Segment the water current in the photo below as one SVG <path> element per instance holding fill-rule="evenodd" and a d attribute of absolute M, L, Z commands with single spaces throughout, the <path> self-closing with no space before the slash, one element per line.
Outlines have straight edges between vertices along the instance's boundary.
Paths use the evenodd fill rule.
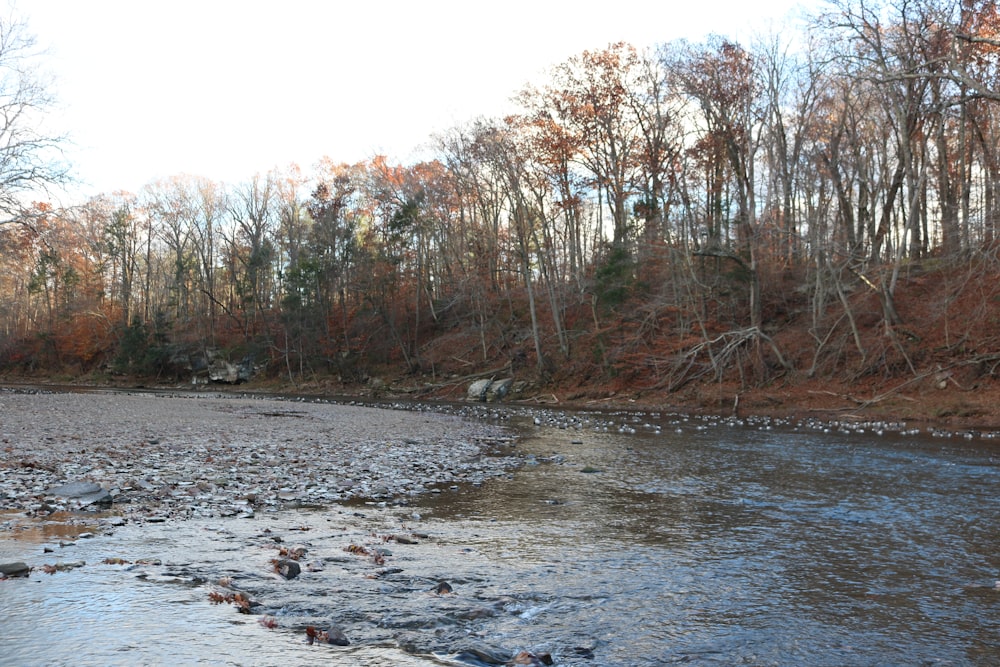
<path fill-rule="evenodd" d="M 550 655 L 555 665 L 1000 665 L 1000 440 L 794 425 L 746 424 L 656 416 L 549 416 L 553 419 L 520 418 L 517 452 L 528 460 L 524 467 L 481 488 L 450 489 L 401 505 L 372 503 L 260 513 L 252 518 L 193 520 L 172 525 L 120 526 L 110 533 L 79 538 L 90 526 L 36 525 L 0 532 L 0 562 L 87 563 L 73 569 L 0 582 L 0 665 L 218 664 L 223 665 L 487 665 L 523 650 Z M 295 544 L 307 549 L 301 576 L 286 582 L 267 567 L 279 547 Z M 307 645 L 304 627 L 337 624 L 353 643 L 346 647 Z M 232 604 L 211 604 L 209 593 L 239 589 L 261 603 L 252 614 L 240 614 Z M 444 579 L 454 592 L 438 596 L 434 587 Z M 378 564 L 370 556 L 381 547 L 386 553 Z"/>

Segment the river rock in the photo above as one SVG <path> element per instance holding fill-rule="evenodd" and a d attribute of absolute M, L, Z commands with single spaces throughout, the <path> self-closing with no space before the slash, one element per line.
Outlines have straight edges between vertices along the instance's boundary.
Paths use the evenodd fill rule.
<path fill-rule="evenodd" d="M 513 665 L 531 667 L 539 667 L 553 665 L 554 662 L 550 654 L 546 653 L 535 654 L 525 650 L 516 654 L 509 664 Z"/>
<path fill-rule="evenodd" d="M 513 383 L 513 378 L 504 378 L 506 379 L 495 380 L 491 382 L 486 391 L 485 401 L 489 402 L 501 401 L 509 392 Z"/>
<path fill-rule="evenodd" d="M 467 399 L 482 402 L 492 402 L 501 400 L 509 393 L 513 383 L 513 378 L 505 378 L 500 380 L 488 379 L 483 379 L 477 380 L 470 385 L 467 394 Z"/>
<path fill-rule="evenodd" d="M 350 645 L 350 642 L 343 630 L 336 626 L 331 626 L 326 632 L 326 641 L 330 644 L 340 646 L 346 646 Z"/>
<path fill-rule="evenodd" d="M 469 387 L 467 394 L 468 400 L 481 401 L 486 401 L 486 394 L 492 382 L 490 379 L 481 379 L 473 382 Z"/>
<path fill-rule="evenodd" d="M 349 646 L 350 642 L 343 631 L 335 625 L 325 630 L 319 630 L 312 626 L 306 628 L 307 641 L 310 645 L 314 642 L 323 643 L 340 646 Z"/>
<path fill-rule="evenodd" d="M 301 572 L 301 566 L 296 561 L 285 559 L 281 559 L 275 565 L 275 569 L 277 573 L 287 580 L 295 579 Z"/>
<path fill-rule="evenodd" d="M 113 502 L 113 498 L 108 490 L 95 483 L 82 481 L 77 481 L 50 488 L 46 491 L 46 495 L 64 498 L 76 501 L 80 506 L 110 506 Z"/>
<path fill-rule="evenodd" d="M 76 498 L 77 502 L 82 506 L 110 507 L 114 502 L 113 497 L 109 491 L 102 489 L 101 491 Z"/>
<path fill-rule="evenodd" d="M 510 653 L 502 649 L 485 644 L 480 644 L 465 648 L 452 656 L 456 662 L 474 664 L 497 665 L 502 665 L 507 664 L 510 659 Z"/>
<path fill-rule="evenodd" d="M 4 563 L 0 564 L 0 574 L 2 578 L 27 577 L 30 571 L 30 567 L 25 562 L 13 562 L 11 563 Z"/>
<path fill-rule="evenodd" d="M 55 496 L 71 499 L 93 494 L 102 490 L 102 488 L 99 484 L 83 481 L 71 482 L 51 488 L 46 491 L 46 495 Z"/>

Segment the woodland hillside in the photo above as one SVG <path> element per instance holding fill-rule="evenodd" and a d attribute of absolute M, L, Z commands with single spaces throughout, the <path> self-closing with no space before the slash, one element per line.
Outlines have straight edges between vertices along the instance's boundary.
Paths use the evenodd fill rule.
<path fill-rule="evenodd" d="M 809 20 L 798 34 L 761 38 L 743 45 L 718 37 L 702 43 L 675 42 L 644 49 L 621 43 L 578 54 L 552 68 L 548 79 L 516 93 L 519 112 L 503 118 L 478 118 L 432 138 L 432 157 L 415 164 L 394 164 L 382 156 L 351 165 L 328 159 L 306 171 L 290 166 L 232 185 L 184 175 L 150 184 L 137 193 L 115 192 L 63 209 L 38 200 L 0 226 L 0 374 L 14 378 L 177 384 L 217 359 L 253 368 L 255 386 L 329 392 L 405 392 L 411 395 L 460 398 L 470 377 L 514 376 L 523 400 L 696 407 L 707 410 L 781 413 L 815 411 L 997 424 L 1000 386 L 1000 14 L 994 1 L 922 1 L 879 5 L 847 1 Z"/>

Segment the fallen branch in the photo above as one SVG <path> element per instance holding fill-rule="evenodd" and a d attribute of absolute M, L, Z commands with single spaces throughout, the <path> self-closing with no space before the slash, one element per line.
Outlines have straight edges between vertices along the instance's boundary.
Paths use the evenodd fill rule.
<path fill-rule="evenodd" d="M 561 403 L 555 394 L 548 394 L 547 396 L 552 399 L 550 400 L 544 396 L 535 396 L 520 402 L 533 402 L 537 404 L 540 403 L 554 403 L 556 404 Z"/>
<path fill-rule="evenodd" d="M 808 393 L 819 393 L 831 395 L 848 400 L 857 404 L 857 409 L 862 410 L 893 396 L 906 387 L 933 376 L 938 375 L 957 367 L 978 364 L 990 361 L 1000 361 L 1000 355 L 990 354 L 988 355 L 979 355 L 970 359 L 961 360 L 917 375 L 905 381 L 886 391 L 867 399 L 862 399 L 846 394 L 838 394 L 828 391 L 812 391 Z M 915 399 L 904 396 L 899 396 L 904 400 L 914 401 Z M 958 382 L 952 379 L 956 386 L 966 391 Z"/>

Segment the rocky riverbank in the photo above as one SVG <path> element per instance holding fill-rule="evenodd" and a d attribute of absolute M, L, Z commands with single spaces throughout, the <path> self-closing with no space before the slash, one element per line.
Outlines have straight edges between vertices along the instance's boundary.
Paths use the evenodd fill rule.
<path fill-rule="evenodd" d="M 58 393 L 41 390 L 0 390 L 0 510 L 16 510 L 36 516 L 84 508 L 112 508 L 116 522 L 161 521 L 199 517 L 251 515 L 258 510 L 288 506 L 321 506 L 354 498 L 405 500 L 409 496 L 462 484 L 479 484 L 512 468 L 518 461 L 506 454 L 513 437 L 498 426 L 467 421 L 455 416 L 373 408 L 314 401 L 220 395 L 101 392 Z"/>
<path fill-rule="evenodd" d="M 479 485 L 518 466 L 511 432 L 499 425 L 411 406 L 404 410 L 307 400 L 213 394 L 103 391 L 61 391 L 0 388 L 0 539 L 6 531 L 16 547 L 7 563 L 0 548 L 0 579 L 33 577 L 55 592 L 63 580 L 49 575 L 72 576 L 72 599 L 103 614 L 117 614 L 120 607 L 138 608 L 140 594 L 159 599 L 173 586 L 189 587 L 207 626 L 240 622 L 222 620 L 211 605 L 232 609 L 233 616 L 257 620 L 239 636 L 249 647 L 224 648 L 225 655 L 277 663 L 279 655 L 298 664 L 333 648 L 348 652 L 355 664 L 409 664 L 412 655 L 465 664 L 552 664 L 546 653 L 500 648 L 468 634 L 467 625 L 522 613 L 518 596 L 489 594 L 479 582 L 491 563 L 468 546 L 464 528 L 448 533 L 442 523 L 425 524 L 415 508 L 404 507 L 415 496 Z M 214 655 L 213 633 L 182 617 L 173 623 L 189 634 L 179 663 Z M 32 623 L 21 617 L 6 647 L 17 660 L 32 654 Z M 102 630 L 100 643 L 87 651 L 94 661 L 134 639 Z M 106 584 L 117 590 L 114 606 L 104 606 L 98 592 Z M 142 647 L 143 660 L 160 661 L 160 646 Z M 128 624 L 143 627 L 137 613 L 130 612 Z M 135 586 L 163 584 L 140 593 Z M 259 628 L 275 633 L 262 639 Z"/>

